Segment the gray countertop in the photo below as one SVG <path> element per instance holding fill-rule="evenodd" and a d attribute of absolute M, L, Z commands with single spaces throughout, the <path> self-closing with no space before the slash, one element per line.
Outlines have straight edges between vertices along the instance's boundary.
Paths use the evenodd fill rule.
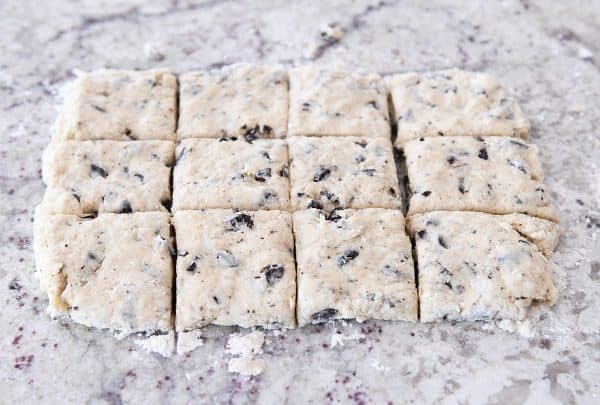
<path fill-rule="evenodd" d="M 0 298 L 5 308 L 0 313 L 0 402 L 27 403 L 194 403 L 203 402 L 322 403 L 327 401 L 365 403 L 405 402 L 490 403 L 598 403 L 600 399 L 600 117 L 600 3 L 539 1 L 467 2 L 460 7 L 450 2 L 365 1 L 345 2 L 299 1 L 288 7 L 284 1 L 205 1 L 192 4 L 182 1 L 145 2 L 25 0 L 0 3 Z M 350 68 L 386 73 L 457 67 L 491 72 L 518 97 L 533 126 L 532 141 L 541 148 L 546 178 L 560 216 L 563 234 L 553 260 L 561 298 L 552 310 L 539 310 L 514 334 L 484 323 L 417 324 L 374 322 L 314 326 L 279 335 L 268 332 L 264 349 L 267 371 L 261 376 L 249 378 L 227 373 L 226 332 L 211 330 L 204 346 L 188 355 L 165 358 L 145 352 L 129 340 L 116 341 L 110 334 L 62 321 L 52 321 L 44 311 L 47 302 L 33 277 L 32 214 L 44 191 L 40 171 L 41 152 L 49 140 L 61 86 L 73 78 L 73 69 L 171 67 L 178 72 L 219 66 L 240 61 L 267 63 L 339 63 Z M 320 30 L 329 23 L 338 23 L 346 32 L 339 43 L 319 46 Z M 346 337 L 343 345 L 332 346 L 331 337 L 339 332 Z M 313 62 L 306 59 L 307 49 L 318 45 Z"/>

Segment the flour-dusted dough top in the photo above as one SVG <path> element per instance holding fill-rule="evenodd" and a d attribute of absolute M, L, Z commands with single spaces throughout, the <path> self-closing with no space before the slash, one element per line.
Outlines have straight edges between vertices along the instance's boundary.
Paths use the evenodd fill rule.
<path fill-rule="evenodd" d="M 420 318 L 425 322 L 448 320 L 477 320 L 506 319 L 519 320 L 524 318 L 528 307 L 535 301 L 553 302 L 556 294 L 552 272 L 544 255 L 551 252 L 558 241 L 559 229 L 557 223 L 521 214 L 500 215 L 472 212 L 439 211 L 408 217 L 407 224 L 409 231 L 416 241 L 416 246 L 419 280 Z"/>
<path fill-rule="evenodd" d="M 361 210 L 337 210 L 330 214 L 314 209 L 295 212 L 293 216 L 298 272 L 298 325 L 303 325 L 337 319 L 357 318 L 361 320 L 368 318 L 417 321 L 417 298 L 410 241 L 404 230 L 404 221 L 401 211 L 373 208 Z"/>
<path fill-rule="evenodd" d="M 336 208 L 401 208 L 400 192 L 396 172 L 392 147 L 390 140 L 383 138 L 335 137 L 293 137 L 288 140 L 290 158 L 291 206 L 296 210 L 311 208 L 320 208 L 328 210 Z"/>
<path fill-rule="evenodd" d="M 80 216 L 106 212 L 123 213 L 142 211 L 166 211 L 165 206 L 170 206 L 170 172 L 174 159 L 175 143 L 164 141 L 132 141 L 128 142 L 106 141 L 67 141 L 51 143 L 44 153 L 43 160 L 43 178 L 48 187 L 38 211 L 51 214 L 72 214 Z"/>
<path fill-rule="evenodd" d="M 471 210 L 499 214 L 526 213 L 552 220 L 557 220 L 548 190 L 543 181 L 543 171 L 537 147 L 518 139 L 507 137 L 435 137 L 409 141 L 404 148 L 411 190 L 409 214 L 440 210 Z"/>
<path fill-rule="evenodd" d="M 396 144 L 399 148 L 412 139 L 441 135 L 446 136 L 461 136 L 465 135 L 482 136 L 512 136 L 528 139 L 530 126 L 517 101 L 488 74 L 464 71 L 454 69 L 442 71 L 423 73 L 407 73 L 392 76 L 388 82 L 392 99 L 393 108 L 398 127 Z"/>
<path fill-rule="evenodd" d="M 182 210 L 213 208 L 262 209 L 287 209 L 289 204 L 289 175 L 287 146 L 283 140 L 256 140 L 251 143 L 240 140 L 235 141 L 208 139 L 187 139 L 179 142 L 176 151 L 176 161 L 173 177 L 173 210 Z"/>
<path fill-rule="evenodd" d="M 290 106 L 288 132 L 290 136 L 294 135 L 384 137 L 389 138 L 391 133 L 388 115 L 387 93 L 381 77 L 376 74 L 362 74 L 332 67 L 313 66 L 294 67 L 289 73 L 290 87 Z"/>
<path fill-rule="evenodd" d="M 287 73 L 282 66 L 260 66 L 245 64 L 236 64 L 217 71 L 206 72 L 202 71 L 189 72 L 181 75 L 180 109 L 179 126 L 177 135 L 179 139 L 195 137 L 218 138 L 225 136 L 244 137 L 249 140 L 257 138 L 285 138 L 287 130 L 288 104 L 288 92 Z"/>
<path fill-rule="evenodd" d="M 115 140 L 175 140 L 177 78 L 167 70 L 132 71 L 114 70 L 100 70 L 90 73 L 81 73 L 66 96 L 63 109 L 58 119 L 54 136 L 54 140 L 98 140 L 102 139 Z"/>
<path fill-rule="evenodd" d="M 258 211 L 236 212 L 232 210 L 216 209 L 199 211 L 177 211 L 173 217 L 177 236 L 177 308 L 176 327 L 178 331 L 185 331 L 211 324 L 221 325 L 295 327 L 296 272 L 295 267 L 291 217 L 289 213 L 278 211 Z"/>
<path fill-rule="evenodd" d="M 172 327 L 171 312 L 173 265 L 169 217 L 168 213 L 103 214 L 92 220 L 83 220 L 73 215 L 36 215 L 34 226 L 34 244 L 38 275 L 42 289 L 49 297 L 49 312 L 69 316 L 75 321 L 88 326 L 109 329 L 126 333 L 146 331 L 167 331 Z"/>

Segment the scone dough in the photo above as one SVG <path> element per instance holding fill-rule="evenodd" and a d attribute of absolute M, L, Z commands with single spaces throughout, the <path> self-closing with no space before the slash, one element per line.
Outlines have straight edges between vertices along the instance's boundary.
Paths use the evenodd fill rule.
<path fill-rule="evenodd" d="M 454 69 L 442 71 L 421 73 L 407 73 L 392 76 L 388 81 L 398 133 L 395 145 L 400 148 L 408 141 L 422 137 L 440 136 L 512 136 L 527 139 L 529 134 L 530 126 L 517 101 L 488 74 L 464 71 Z"/>
<path fill-rule="evenodd" d="M 379 137 L 390 138 L 391 132 L 388 115 L 387 93 L 381 77 L 376 74 L 362 74 L 348 71 L 335 67 L 313 66 L 294 67 L 289 73 L 290 89 L 290 105 L 288 129 L 289 135 L 322 136 L 346 136 Z"/>
<path fill-rule="evenodd" d="M 43 202 L 37 211 L 50 214 L 72 214 L 80 216 L 107 212 L 118 213 L 125 213 L 141 211 L 166 211 L 170 203 L 170 173 L 174 158 L 175 143 L 164 141 L 132 141 L 128 142 L 106 141 L 66 141 L 51 143 L 45 152 L 43 158 L 43 178 L 47 186 Z"/>
<path fill-rule="evenodd" d="M 173 217 L 177 238 L 177 306 L 176 327 L 177 331 L 187 331 L 209 324 L 226 325 L 280 327 L 295 327 L 295 316 L 296 276 L 291 218 L 290 213 L 278 211 L 252 211 L 242 212 L 230 210 L 217 209 L 198 211 L 177 211 Z"/>
<path fill-rule="evenodd" d="M 251 143 L 241 140 L 187 139 L 179 142 L 176 151 L 176 161 L 173 176 L 173 210 L 191 210 L 207 208 L 266 209 L 287 209 L 289 205 L 289 174 L 287 146 L 283 140 L 256 140 Z"/>
<path fill-rule="evenodd" d="M 405 145 L 404 150 L 411 191 L 408 215 L 438 210 L 462 210 L 479 211 L 497 214 L 524 213 L 552 220 L 558 220 L 548 190 L 543 181 L 543 171 L 537 147 L 522 140 L 508 137 L 433 137 L 410 141 Z"/>
<path fill-rule="evenodd" d="M 315 209 L 295 212 L 293 216 L 294 230 L 296 238 L 296 257 L 298 269 L 298 293 L 297 314 L 299 326 L 331 320 L 355 318 L 361 320 L 368 318 L 417 321 L 417 297 L 410 241 L 404 229 L 404 221 L 401 211 L 375 208 L 360 210 L 337 210 L 329 214 Z"/>
<path fill-rule="evenodd" d="M 73 87 L 67 94 L 62 112 L 57 121 L 54 139 L 60 140 L 175 140 L 177 78 L 166 70 L 133 71 L 113 70 L 100 70 L 90 73 L 80 74 Z"/>
<path fill-rule="evenodd" d="M 423 322 L 450 320 L 465 321 L 484 320 L 523 319 L 529 306 L 535 301 L 552 303 L 556 295 L 552 272 L 543 253 L 548 254 L 555 248 L 559 235 L 559 226 L 554 222 L 521 214 L 497 215 L 474 212 L 437 211 L 409 217 L 407 221 L 408 230 L 415 239 L 417 255 L 420 317 Z"/>
<path fill-rule="evenodd" d="M 178 133 L 178 139 L 195 137 L 216 138 L 227 136 L 243 137 L 248 140 L 259 138 L 285 138 L 287 130 L 288 94 L 287 73 L 282 66 L 258 66 L 246 64 L 236 64 L 217 71 L 207 72 L 201 71 L 189 72 L 181 75 L 180 110 Z"/>
<path fill-rule="evenodd" d="M 392 147 L 390 140 L 383 138 L 335 137 L 293 137 L 288 140 L 290 159 L 291 205 L 294 210 L 313 208 L 329 210 L 336 208 L 401 208 L 400 192 L 396 172 Z"/>
<path fill-rule="evenodd" d="M 173 269 L 169 214 L 153 212 L 126 214 L 103 214 L 92 220 L 84 220 L 72 215 L 36 215 L 34 226 L 35 235 L 34 242 L 37 270 L 42 289 L 49 297 L 49 311 L 54 314 L 70 316 L 74 321 L 91 327 L 106 328 L 126 334 L 145 331 L 167 331 L 172 328 L 172 287 Z"/>

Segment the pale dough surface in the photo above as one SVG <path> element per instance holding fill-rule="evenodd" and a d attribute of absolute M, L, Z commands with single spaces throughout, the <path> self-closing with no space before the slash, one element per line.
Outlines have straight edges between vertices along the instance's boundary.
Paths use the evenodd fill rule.
<path fill-rule="evenodd" d="M 290 105 L 288 129 L 289 135 L 322 136 L 346 136 L 379 137 L 389 138 L 391 133 L 388 115 L 387 92 L 380 76 L 376 74 L 364 74 L 347 71 L 337 67 L 326 67 L 311 65 L 291 69 L 289 73 L 290 89 Z"/>
<path fill-rule="evenodd" d="M 230 210 L 216 209 L 199 211 L 177 211 L 174 216 L 174 223 L 177 236 L 177 308 L 176 327 L 178 331 L 187 331 L 210 324 L 225 325 L 279 327 L 295 327 L 295 315 L 296 277 L 291 217 L 290 213 L 279 211 L 259 211 L 237 212 Z"/>
<path fill-rule="evenodd" d="M 438 210 L 460 210 L 479 211 L 497 214 L 524 213 L 552 220 L 557 220 L 549 192 L 543 181 L 543 170 L 537 146 L 529 144 L 522 140 L 509 137 L 433 137 L 414 140 L 407 143 L 404 150 L 411 191 L 408 215 Z"/>
<path fill-rule="evenodd" d="M 54 140 L 98 140 L 102 139 L 117 140 L 175 140 L 177 78 L 166 70 L 133 71 L 114 70 L 100 70 L 90 73 L 81 73 L 65 98 L 65 102 L 56 124 Z"/>
<path fill-rule="evenodd" d="M 283 67 L 275 65 L 267 66 L 258 66 L 246 64 L 236 64 L 217 71 L 198 71 L 181 74 L 180 111 L 179 124 L 177 135 L 179 139 L 195 137 L 216 138 L 227 136 L 245 137 L 250 140 L 257 138 L 285 138 L 287 130 L 288 104 L 288 92 L 287 73 Z"/>
<path fill-rule="evenodd" d="M 92 220 L 83 220 L 73 215 L 36 215 L 34 226 L 34 242 L 37 271 L 42 289 L 49 297 L 49 311 L 54 314 L 67 315 L 77 322 L 91 327 L 106 328 L 124 333 L 148 331 L 167 331 L 172 328 L 171 312 L 173 265 L 169 217 L 168 213 L 147 213 L 119 214 L 103 214 Z"/>
<path fill-rule="evenodd" d="M 176 151 L 176 160 L 173 176 L 173 210 L 191 210 L 207 208 L 266 209 L 287 209 L 289 205 L 289 174 L 287 145 L 281 140 L 256 140 L 251 143 L 241 140 L 187 139 L 179 142 Z"/>
<path fill-rule="evenodd" d="M 166 211 L 171 199 L 170 182 L 170 173 L 174 158 L 175 143 L 164 141 L 67 141 L 51 143 L 44 153 L 43 160 L 43 179 L 47 186 L 43 201 L 37 211 L 50 214 L 72 214 L 80 216 L 106 212 L 123 213 L 142 211 Z"/>
<path fill-rule="evenodd" d="M 454 320 L 463 321 L 484 320 L 523 319 L 530 305 L 535 301 L 551 303 L 555 300 L 556 294 L 552 271 L 544 254 L 549 255 L 557 244 L 560 232 L 558 225 L 550 221 L 521 214 L 495 215 L 473 212 L 438 211 L 415 215 L 408 218 L 407 225 L 410 234 L 415 238 L 419 280 L 420 319 L 424 322 Z"/>
<path fill-rule="evenodd" d="M 288 140 L 290 158 L 291 206 L 294 210 L 313 208 L 320 208 L 328 210 L 335 208 L 401 208 L 400 194 L 391 142 L 384 138 L 337 137 L 293 137 Z"/>
<path fill-rule="evenodd" d="M 297 314 L 299 326 L 336 319 L 376 319 L 417 321 L 417 296 L 410 240 L 405 232 L 403 214 L 397 210 L 370 208 L 361 210 L 338 210 L 328 216 L 316 209 L 294 212 L 293 218 L 296 247 L 298 293 Z"/>
<path fill-rule="evenodd" d="M 516 100 L 508 94 L 490 74 L 453 69 L 443 71 L 420 73 L 408 73 L 391 76 L 388 80 L 398 135 L 394 145 L 400 148 L 411 139 L 435 136 L 461 136 L 465 135 L 480 136 L 510 136 L 528 139 L 530 124 Z"/>

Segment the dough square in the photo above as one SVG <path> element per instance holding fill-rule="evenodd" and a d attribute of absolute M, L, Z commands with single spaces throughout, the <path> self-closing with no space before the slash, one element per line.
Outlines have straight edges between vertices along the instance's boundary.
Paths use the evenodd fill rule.
<path fill-rule="evenodd" d="M 175 143 L 166 141 L 68 141 L 51 143 L 44 153 L 43 160 L 43 178 L 48 187 L 38 211 L 48 214 L 72 214 L 80 216 L 94 215 L 105 212 L 124 213 L 143 211 L 167 211 L 171 201 L 170 174 L 174 159 Z"/>
<path fill-rule="evenodd" d="M 257 138 L 285 138 L 287 130 L 288 104 L 288 84 L 287 73 L 282 66 L 258 66 L 246 64 L 236 64 L 217 71 L 197 71 L 181 74 L 180 109 L 179 125 L 177 134 L 178 139 L 191 138 L 218 138 L 232 136 L 243 137 L 250 141 Z"/>
<path fill-rule="evenodd" d="M 177 84 L 177 78 L 168 71 L 162 70 L 136 71 L 112 70 L 100 70 L 89 73 L 80 74 L 65 98 L 63 109 L 58 119 L 54 136 L 54 140 L 175 140 Z"/>
<path fill-rule="evenodd" d="M 292 217 L 296 239 L 297 279 L 298 287 L 297 316 L 299 326 L 336 319 L 374 319 L 417 321 L 417 295 L 410 241 L 404 229 L 404 220 L 401 211 L 376 208 L 361 210 L 337 210 L 330 214 L 314 209 L 295 212 Z"/>
<path fill-rule="evenodd" d="M 409 232 L 416 242 L 420 312 L 422 322 L 451 321 L 502 320 L 519 320 L 524 318 L 529 307 L 535 302 L 553 303 L 556 293 L 553 281 L 553 274 L 545 256 L 550 254 L 558 242 L 560 233 L 558 225 L 554 222 L 521 214 L 497 215 L 474 212 L 439 211 L 408 217 L 407 224 Z"/>
<path fill-rule="evenodd" d="M 242 140 L 186 139 L 179 142 L 176 149 L 176 160 L 173 176 L 173 210 L 192 210 L 208 208 L 230 208 L 254 210 L 261 209 L 287 209 L 289 205 L 289 175 L 287 146 L 283 140 L 256 140 L 251 143 Z"/>
<path fill-rule="evenodd" d="M 402 205 L 391 141 L 383 138 L 337 137 L 293 137 L 288 140 L 290 158 L 291 206 L 294 211 L 312 208 L 331 210 L 335 208 L 401 208 Z"/>
<path fill-rule="evenodd" d="M 167 331 L 172 328 L 172 290 L 173 266 L 169 214 L 156 212 L 125 214 L 103 214 L 94 219 L 84 219 L 71 215 L 36 215 L 34 225 L 34 244 L 38 275 L 42 289 L 49 297 L 49 311 L 54 314 L 70 316 L 76 322 L 92 327 L 104 328 L 125 333 L 149 331 Z"/>
<path fill-rule="evenodd" d="M 225 209 L 212 209 L 199 211 L 177 211 L 174 216 L 177 244 L 177 305 L 176 328 L 179 332 L 198 328 L 208 324 L 231 325 L 246 327 L 256 326 L 293 328 L 295 324 L 295 314 L 296 276 L 291 217 L 290 213 L 279 211 L 237 211 Z"/>
<path fill-rule="evenodd" d="M 410 141 L 404 147 L 408 175 L 411 189 L 409 209 L 409 215 L 419 213 L 440 210 L 462 210 L 479 211 L 496 214 L 523 213 L 556 221 L 557 217 L 551 202 L 550 194 L 543 181 L 543 172 L 538 148 L 519 139 L 508 137 L 433 137 Z"/>
<path fill-rule="evenodd" d="M 530 126 L 516 99 L 508 95 L 506 90 L 489 74 L 452 69 L 443 71 L 420 73 L 408 73 L 391 76 L 388 81 L 397 130 L 396 146 L 401 148 L 406 142 L 423 137 L 441 136 L 510 136 L 528 139 Z"/>
<path fill-rule="evenodd" d="M 390 138 L 391 132 L 388 114 L 387 93 L 385 86 L 380 76 L 376 74 L 364 74 L 348 71 L 335 67 L 312 66 L 296 67 L 289 72 L 290 98 L 290 105 L 288 131 L 290 136 L 298 135 L 311 136 L 346 136 L 379 137 Z"/>

